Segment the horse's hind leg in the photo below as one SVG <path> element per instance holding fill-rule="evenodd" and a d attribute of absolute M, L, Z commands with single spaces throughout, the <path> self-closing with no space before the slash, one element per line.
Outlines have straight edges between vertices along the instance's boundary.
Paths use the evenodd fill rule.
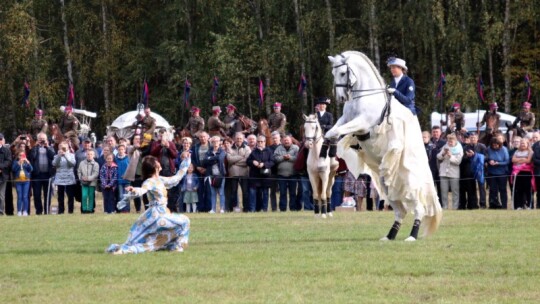
<path fill-rule="evenodd" d="M 401 226 L 403 219 L 405 216 L 407 212 L 407 210 L 404 205 L 400 202 L 392 201 L 389 200 L 389 205 L 393 208 L 395 217 L 395 221 L 386 237 L 384 237 L 379 240 L 383 241 L 394 240 Z"/>
<path fill-rule="evenodd" d="M 416 202 L 414 211 L 415 217 L 414 223 L 409 237 L 404 240 L 407 241 L 415 241 L 418 237 L 418 233 L 420 228 L 421 222 L 425 214 L 425 209 L 423 205 L 419 202 Z"/>

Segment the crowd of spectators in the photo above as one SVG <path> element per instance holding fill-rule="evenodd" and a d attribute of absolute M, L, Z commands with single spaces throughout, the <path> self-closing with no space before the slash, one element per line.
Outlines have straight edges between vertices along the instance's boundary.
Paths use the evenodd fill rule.
<path fill-rule="evenodd" d="M 128 186 L 141 186 L 141 159 L 150 154 L 158 159 L 162 176 L 174 176 L 183 158 L 190 157 L 192 163 L 183 181 L 168 191 L 168 208 L 173 212 L 205 212 L 209 213 L 287 211 L 314 210 L 311 187 L 306 170 L 307 150 L 302 141 L 298 142 L 288 133 L 278 130 L 268 134 L 237 132 L 230 136 L 210 135 L 204 131 L 197 131 L 197 137 L 174 137 L 163 129 L 157 129 L 153 139 L 142 140 L 146 134 L 137 133 L 130 139 L 108 136 L 103 143 L 94 143 L 88 138 L 82 138 L 80 147 L 75 151 L 69 142 L 62 142 L 55 146 L 44 131 L 36 135 L 35 142 L 20 135 L 11 145 L 6 144 L 4 136 L 0 133 L 0 213 L 26 216 L 33 212 L 38 215 L 52 213 L 51 205 L 56 207 L 54 213 L 74 213 L 79 201 L 81 213 L 94 213 L 96 208 L 96 192 L 101 192 L 104 213 L 141 212 L 147 201 L 144 197 L 119 210 L 116 206 Z M 494 134 L 487 147 L 480 142 L 477 133 L 464 133 L 460 136 L 444 133 L 436 126 L 422 134 L 427 155 L 442 207 L 449 209 L 507 208 L 521 209 L 534 208 L 533 194 L 540 177 L 540 134 L 534 133 L 525 138 L 515 137 L 508 144 L 503 134 Z M 370 210 L 382 210 L 384 202 L 380 201 L 368 175 L 353 176 L 348 170 L 344 161 L 338 158 L 339 164 L 331 200 L 332 210 L 339 206 L 363 208 Z M 12 187 L 16 189 L 17 201 L 14 209 Z M 51 194 L 56 191 L 56 205 Z"/>

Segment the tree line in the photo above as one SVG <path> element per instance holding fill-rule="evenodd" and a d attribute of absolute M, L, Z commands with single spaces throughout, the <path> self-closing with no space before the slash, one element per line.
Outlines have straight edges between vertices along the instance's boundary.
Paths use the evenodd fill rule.
<path fill-rule="evenodd" d="M 189 104 L 200 107 L 205 118 L 209 115 L 214 99 L 217 105 L 235 104 L 240 112 L 255 119 L 268 115 L 274 102 L 281 102 L 289 118 L 290 129 L 299 128 L 301 121 L 293 118 L 313 110 L 313 102 L 319 97 L 332 95 L 332 72 L 326 56 L 349 50 L 361 51 L 370 57 L 386 79 L 391 78 L 385 63 L 388 57 L 397 56 L 406 60 L 410 75 L 417 84 L 417 104 L 422 110 L 419 121 L 427 128 L 430 111 L 443 111 L 457 100 L 466 110 L 485 109 L 490 101 L 497 101 L 501 110 L 515 115 L 526 97 L 524 75 L 529 74 L 534 112 L 538 112 L 539 103 L 536 91 L 540 74 L 537 67 L 540 5 L 536 1 L 498 0 L 378 0 L 353 1 L 349 0 L 122 0 L 4 0 L 0 12 L 0 98 L 6 119 L 0 120 L 0 130 L 9 135 L 25 128 L 32 118 L 35 106 L 44 108 L 46 117 L 54 121 L 62 115 L 58 107 L 66 103 L 67 88 L 71 82 L 75 90 L 75 107 L 99 113 L 93 127 L 98 134 L 103 135 L 105 126 L 122 113 L 133 110 L 140 101 L 144 79 L 148 84 L 150 93 L 149 106 L 177 126 L 185 125 L 189 115 L 185 95 L 186 80 L 190 82 Z M 483 79 L 486 100 L 481 104 L 477 95 L 477 80 Z M 446 82 L 442 101 L 435 96 L 442 73 Z M 29 106 L 24 105 L 24 82 L 30 85 Z M 264 84 L 264 103 L 259 98 L 259 83 Z M 334 102 L 329 109 L 337 115 L 342 109 Z M 219 79 L 218 87 L 214 83 L 214 78 Z M 307 82 L 301 84 L 302 74 Z"/>

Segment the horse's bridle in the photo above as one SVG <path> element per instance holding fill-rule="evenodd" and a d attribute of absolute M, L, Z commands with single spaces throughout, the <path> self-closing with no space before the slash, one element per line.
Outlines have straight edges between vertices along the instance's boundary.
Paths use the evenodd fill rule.
<path fill-rule="evenodd" d="M 303 137 L 308 141 L 312 141 L 315 143 L 316 143 L 323 138 L 322 130 L 321 129 L 320 136 L 317 136 L 319 129 L 320 129 L 319 126 L 318 122 L 316 120 L 314 121 L 307 121 L 306 119 L 305 123 L 309 123 L 316 124 L 315 132 L 314 136 L 309 137 L 305 136 Z"/>
<path fill-rule="evenodd" d="M 342 87 L 346 88 L 354 95 L 354 93 L 368 92 L 372 92 L 374 93 L 364 94 L 364 95 L 352 96 L 352 99 L 360 99 L 369 96 L 387 92 L 387 88 L 376 88 L 372 89 L 354 90 L 352 89 L 352 85 L 350 79 L 350 69 L 347 63 L 343 62 L 342 64 L 336 65 L 331 68 L 335 69 L 343 66 L 347 66 L 347 79 L 345 84 L 334 83 L 334 87 Z M 378 123 L 375 125 L 379 126 L 384 120 L 384 118 L 389 116 L 391 112 L 390 102 L 391 98 L 390 99 L 390 94 L 386 93 L 385 96 L 386 102 L 384 107 L 382 111 Z"/>

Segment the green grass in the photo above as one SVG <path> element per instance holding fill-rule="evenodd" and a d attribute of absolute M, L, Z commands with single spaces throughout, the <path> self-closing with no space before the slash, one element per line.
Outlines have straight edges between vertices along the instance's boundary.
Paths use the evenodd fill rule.
<path fill-rule="evenodd" d="M 185 253 L 158 252 L 136 255 L 114 256 L 103 253 L 111 242 L 122 243 L 136 215 L 91 215 L 33 216 L 26 218 L 0 217 L 0 286 L 2 303 L 173 303 L 512 303 L 537 302 L 540 297 L 540 211 L 483 211 L 446 211 L 440 230 L 431 238 L 412 243 L 403 242 L 410 230 L 412 219 L 409 215 L 398 237 L 399 241 L 383 243 L 377 240 L 386 234 L 393 221 L 393 212 L 336 213 L 333 219 L 316 219 L 309 212 L 291 213 L 191 215 L 192 227 L 190 246 Z"/>

